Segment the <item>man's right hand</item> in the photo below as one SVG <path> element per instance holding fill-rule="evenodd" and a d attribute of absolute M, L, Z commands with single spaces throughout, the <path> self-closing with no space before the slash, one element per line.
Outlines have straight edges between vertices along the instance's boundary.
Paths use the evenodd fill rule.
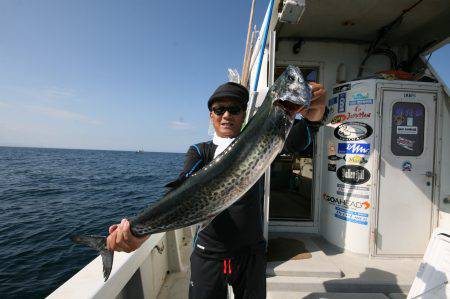
<path fill-rule="evenodd" d="M 149 237 L 149 235 L 140 238 L 136 237 L 131 233 L 129 220 L 123 219 L 120 224 L 115 224 L 109 227 L 109 234 L 110 234 L 107 238 L 107 249 L 111 251 L 123 251 L 128 253 L 133 251 L 139 248 Z"/>

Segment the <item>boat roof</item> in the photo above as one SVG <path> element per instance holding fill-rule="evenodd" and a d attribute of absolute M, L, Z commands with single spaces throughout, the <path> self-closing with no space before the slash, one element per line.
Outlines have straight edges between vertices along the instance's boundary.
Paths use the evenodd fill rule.
<path fill-rule="evenodd" d="M 277 36 L 283 38 L 311 38 L 355 41 L 356 42 L 370 42 L 376 39 L 379 30 L 393 21 L 402 14 L 403 10 L 411 9 L 405 13 L 401 23 L 385 36 L 384 42 L 393 45 L 411 44 L 422 46 L 433 42 L 438 43 L 450 35 L 450 0 L 444 0 L 367 0 L 363 1 L 345 0 L 305 0 L 306 8 L 299 24 L 280 23 L 280 27 L 277 31 Z"/>

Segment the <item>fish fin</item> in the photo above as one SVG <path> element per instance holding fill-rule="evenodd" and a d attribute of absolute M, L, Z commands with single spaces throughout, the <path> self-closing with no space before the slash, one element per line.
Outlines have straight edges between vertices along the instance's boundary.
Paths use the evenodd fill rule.
<path fill-rule="evenodd" d="M 107 250 L 106 245 L 106 237 L 102 236 L 89 235 L 87 236 L 80 235 L 70 236 L 71 240 L 76 243 L 86 245 L 98 251 L 102 258 L 103 270 L 104 282 L 109 278 L 112 268 L 114 253 L 114 251 Z"/>

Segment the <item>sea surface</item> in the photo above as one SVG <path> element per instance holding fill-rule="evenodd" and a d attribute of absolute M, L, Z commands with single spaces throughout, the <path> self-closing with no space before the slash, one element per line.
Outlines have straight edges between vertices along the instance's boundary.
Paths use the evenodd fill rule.
<path fill-rule="evenodd" d="M 96 257 L 95 251 L 83 246 L 75 245 L 69 240 L 69 236 L 75 234 L 107 234 L 107 229 L 111 224 L 119 223 L 121 219 L 134 214 L 162 196 L 167 191 L 163 186 L 178 175 L 182 167 L 184 155 L 172 153 L 142 153 L 114 151 L 79 150 L 0 147 L 0 298 L 42 298 L 50 293 Z"/>

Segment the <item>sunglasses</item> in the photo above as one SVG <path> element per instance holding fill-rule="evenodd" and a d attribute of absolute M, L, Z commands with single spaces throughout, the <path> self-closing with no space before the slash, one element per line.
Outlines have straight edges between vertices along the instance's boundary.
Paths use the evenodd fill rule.
<path fill-rule="evenodd" d="M 212 110 L 217 116 L 221 116 L 222 115 L 227 111 L 231 114 L 233 115 L 237 115 L 242 111 L 242 107 L 238 105 L 232 105 L 228 106 L 223 106 L 213 107 Z"/>

